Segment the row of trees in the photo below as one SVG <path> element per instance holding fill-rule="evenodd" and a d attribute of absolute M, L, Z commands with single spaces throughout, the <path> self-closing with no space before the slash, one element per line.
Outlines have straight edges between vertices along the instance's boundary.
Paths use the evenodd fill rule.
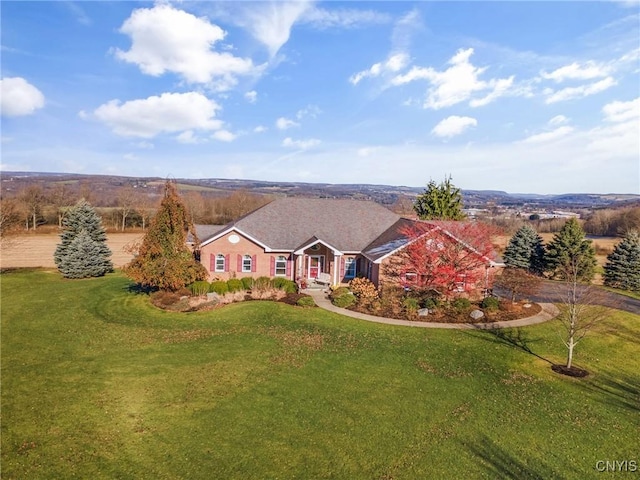
<path fill-rule="evenodd" d="M 121 186 L 110 196 L 98 202 L 92 202 L 89 197 L 98 195 L 81 188 L 72 189 L 62 182 L 46 189 L 37 184 L 27 186 L 12 197 L 4 196 L 0 201 L 3 222 L 0 227 L 7 225 L 6 220 L 10 220 L 12 230 L 34 230 L 43 225 L 56 225 L 62 229 L 64 218 L 75 203 L 81 198 L 91 203 L 101 218 L 103 225 L 113 229 L 123 231 L 127 228 L 147 228 L 150 219 L 157 210 L 162 194 L 154 186 L 135 188 L 131 185 Z M 191 190 L 185 193 L 183 202 L 195 223 L 212 224 L 225 224 L 271 201 L 270 196 L 250 194 L 242 189 L 223 196 L 213 192 L 209 196 L 200 191 Z"/>
<path fill-rule="evenodd" d="M 585 239 L 585 233 L 576 219 L 570 219 L 545 248 L 541 237 L 528 225 L 521 227 L 511 239 L 504 253 L 505 264 L 509 267 L 523 269 L 535 275 L 546 275 L 553 279 L 565 280 L 575 275 L 580 283 L 589 283 L 594 279 L 596 262 L 595 251 L 590 240 Z M 607 257 L 603 276 L 605 285 L 632 291 L 640 291 L 640 236 L 637 231 L 630 230 Z"/>

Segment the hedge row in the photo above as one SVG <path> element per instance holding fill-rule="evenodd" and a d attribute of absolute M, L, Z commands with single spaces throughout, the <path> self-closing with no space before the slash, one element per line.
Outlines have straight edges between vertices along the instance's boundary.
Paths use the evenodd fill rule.
<path fill-rule="evenodd" d="M 271 288 L 282 290 L 287 293 L 297 293 L 298 289 L 297 285 L 294 281 L 280 277 L 271 278 L 267 277 L 261 277 L 255 278 L 249 277 L 245 277 L 240 279 L 233 278 L 226 281 L 218 280 L 210 283 L 205 281 L 198 281 L 194 282 L 186 287 L 195 295 L 203 295 L 207 293 L 214 292 L 221 295 L 230 292 L 234 292 L 244 290 L 265 290 Z"/>

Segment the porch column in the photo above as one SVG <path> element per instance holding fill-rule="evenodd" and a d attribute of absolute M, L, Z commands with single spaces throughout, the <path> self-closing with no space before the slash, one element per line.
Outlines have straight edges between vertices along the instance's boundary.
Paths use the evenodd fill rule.
<path fill-rule="evenodd" d="M 334 264 L 333 281 L 333 285 L 337 285 L 339 283 L 338 279 L 340 272 L 341 258 L 341 254 L 338 254 L 334 252 Z"/>

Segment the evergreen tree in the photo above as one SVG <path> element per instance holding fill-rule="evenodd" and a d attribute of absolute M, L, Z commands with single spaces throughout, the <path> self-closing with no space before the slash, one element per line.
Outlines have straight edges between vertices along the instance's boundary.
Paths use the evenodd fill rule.
<path fill-rule="evenodd" d="M 420 219 L 425 220 L 461 220 L 465 218 L 462 208 L 462 198 L 460 189 L 454 187 L 451 181 L 451 177 L 447 177 L 443 182 L 437 184 L 432 180 L 428 183 L 427 187 L 423 193 L 416 198 L 413 208 Z"/>
<path fill-rule="evenodd" d="M 546 270 L 550 273 L 552 278 L 567 280 L 575 277 L 578 281 L 590 283 L 593 278 L 596 263 L 595 252 L 590 240 L 585 239 L 585 233 L 576 218 L 568 220 L 547 246 L 545 256 Z"/>
<path fill-rule="evenodd" d="M 525 269 L 536 274 L 542 274 L 544 269 L 544 249 L 542 239 L 532 227 L 528 225 L 524 225 L 514 234 L 504 252 L 504 261 L 507 266 L 512 267 Z"/>
<path fill-rule="evenodd" d="M 111 252 L 106 243 L 107 237 L 100 218 L 91 205 L 83 199 L 70 209 L 67 215 L 62 221 L 63 231 L 61 235 L 61 243 L 57 245 L 54 255 L 54 261 L 63 275 L 68 278 L 79 278 L 101 276 L 113 270 L 113 265 L 110 259 Z M 80 258 L 79 249 L 92 256 L 90 258 Z M 81 235 L 82 239 L 78 240 Z"/>
<path fill-rule="evenodd" d="M 196 280 L 204 280 L 207 276 L 206 269 L 196 260 L 186 244 L 187 235 L 190 230 L 195 239 L 195 230 L 186 209 L 179 196 L 175 185 L 168 180 L 165 184 L 164 197 L 158 211 L 152 220 L 149 228 L 140 245 L 136 256 L 124 269 L 126 274 L 133 280 L 143 286 L 175 291 Z"/>
<path fill-rule="evenodd" d="M 636 231 L 632 230 L 625 236 L 623 240 L 616 245 L 612 253 L 607 256 L 607 262 L 604 267 L 604 281 L 605 285 L 616 288 L 633 291 L 640 292 L 640 234 Z"/>

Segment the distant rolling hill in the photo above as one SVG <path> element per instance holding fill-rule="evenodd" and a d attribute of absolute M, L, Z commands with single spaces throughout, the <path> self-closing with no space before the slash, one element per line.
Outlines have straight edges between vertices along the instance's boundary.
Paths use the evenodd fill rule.
<path fill-rule="evenodd" d="M 177 178 L 176 181 L 183 190 L 196 190 L 204 194 L 225 195 L 231 191 L 241 189 L 260 194 L 317 197 L 368 199 L 390 205 L 402 197 L 412 198 L 424 191 L 424 187 L 395 186 L 391 185 L 312 183 L 296 182 L 276 182 L 255 180 L 210 178 L 200 179 L 187 179 Z M 640 194 L 605 194 L 571 193 L 552 195 L 514 193 L 492 190 L 461 190 L 466 207 L 480 207 L 488 205 L 537 205 L 541 207 L 570 208 L 584 208 L 603 207 L 611 205 L 640 203 Z M 64 182 L 68 184 L 81 183 L 86 188 L 94 188 L 107 194 L 112 190 L 114 195 L 118 188 L 124 185 L 131 185 L 140 188 L 158 187 L 166 179 L 159 177 L 129 177 L 110 175 L 94 175 L 63 173 L 5 171 L 1 173 L 2 194 L 12 194 L 30 184 L 46 184 Z"/>

